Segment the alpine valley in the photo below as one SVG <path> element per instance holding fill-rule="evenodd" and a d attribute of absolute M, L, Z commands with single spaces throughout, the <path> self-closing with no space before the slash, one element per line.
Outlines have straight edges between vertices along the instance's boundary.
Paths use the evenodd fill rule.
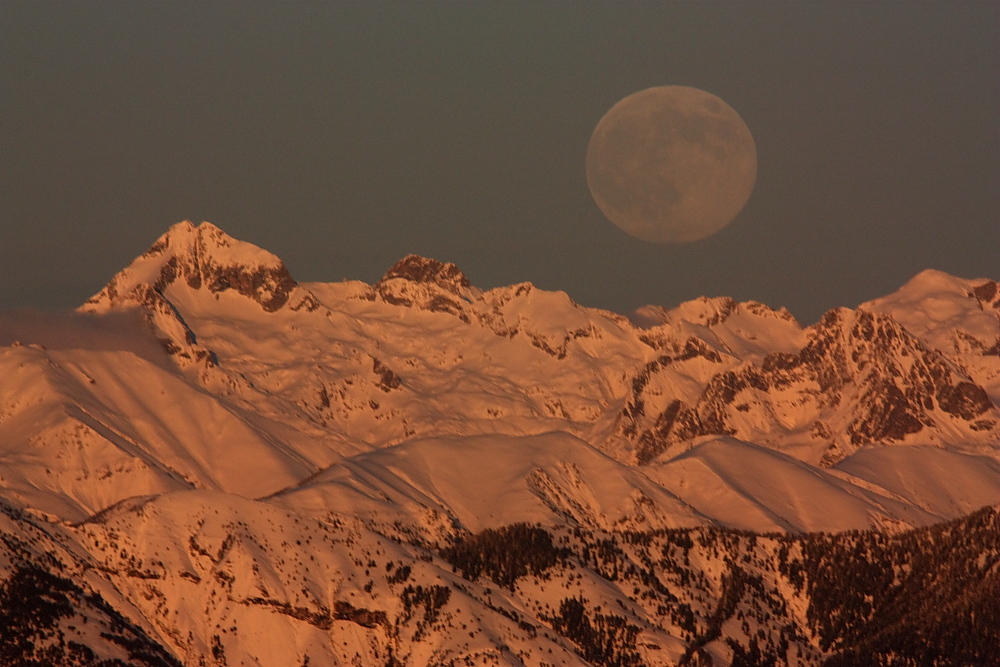
<path fill-rule="evenodd" d="M 0 666 L 274 667 L 367 666 L 1000 665 L 1000 285 L 926 270 L 889 297 L 830 311 L 811 327 L 761 303 L 706 297 L 673 308 L 645 307 L 629 317 L 578 305 L 566 295 L 524 283 L 483 291 L 453 265 L 411 255 L 392 266 L 378 282 L 297 283 L 278 258 L 209 224 L 175 225 L 71 316 L 0 315 Z"/>

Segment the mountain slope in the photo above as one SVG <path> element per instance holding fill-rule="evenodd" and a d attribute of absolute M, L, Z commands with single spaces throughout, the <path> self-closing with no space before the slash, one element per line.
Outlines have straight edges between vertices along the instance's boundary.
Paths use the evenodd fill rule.
<path fill-rule="evenodd" d="M 483 436 L 419 440 L 357 456 L 330 467 L 302 485 L 272 498 L 273 502 L 307 515 L 327 516 L 331 513 L 359 517 L 386 533 L 419 517 L 423 521 L 408 526 L 415 536 L 426 532 L 428 541 L 447 540 L 459 530 L 475 531 L 521 522 L 552 526 L 566 524 L 601 530 L 643 530 L 703 524 L 707 520 L 647 478 L 641 470 L 618 463 L 573 436 L 559 432 L 534 436 Z"/>
<path fill-rule="evenodd" d="M 28 591 L 39 608 L 16 604 L 0 614 L 0 657 L 67 664 L 230 665 L 537 665 L 852 664 L 865 654 L 879 664 L 956 664 L 996 657 L 989 595 L 996 590 L 996 511 L 977 508 L 1000 505 L 1000 287 L 926 271 L 894 293 L 853 310 L 840 307 L 806 328 L 783 310 L 721 297 L 697 299 L 670 309 L 649 305 L 627 318 L 524 283 L 482 291 L 453 264 L 409 254 L 375 282 L 297 283 L 280 259 L 211 225 L 176 224 L 72 316 L 0 318 L 0 599 Z M 928 641 L 916 645 L 905 638 L 918 630 Z"/>
<path fill-rule="evenodd" d="M 2 503 L 5 540 L 0 545 L 0 594 L 30 586 L 48 606 L 48 615 L 38 616 L 20 606 L 5 607 L 0 624 L 23 629 L 31 648 L 9 643 L 10 634 L 0 633 L 0 646 L 12 660 L 33 653 L 57 636 L 86 647 L 99 660 L 132 654 L 131 665 L 255 665 L 350 664 L 363 665 L 637 665 L 746 664 L 805 665 L 866 663 L 883 665 L 990 664 L 1000 658 L 995 599 L 1000 583 L 1000 514 L 987 509 L 955 522 L 889 536 L 875 532 L 796 536 L 749 534 L 711 527 L 614 534 L 576 529 L 545 530 L 520 524 L 465 535 L 446 545 L 419 546 L 382 537 L 348 521 L 320 522 L 261 503 L 212 492 L 191 491 L 130 503 L 74 528 L 47 523 Z"/>
<path fill-rule="evenodd" d="M 997 460 L 1000 414 L 990 395 L 990 336 L 1000 337 L 992 284 L 924 273 L 896 294 L 855 311 L 839 308 L 804 330 L 787 312 L 721 298 L 695 300 L 670 310 L 648 306 L 635 316 L 640 325 L 614 314 L 577 305 L 563 293 L 544 292 L 527 283 L 485 291 L 475 288 L 456 266 L 411 255 L 398 262 L 373 286 L 358 282 L 297 284 L 277 257 L 212 227 L 184 222 L 174 226 L 80 309 L 96 318 L 137 313 L 149 332 L 133 331 L 134 345 L 80 345 L 7 347 L 0 359 L 13 381 L 0 388 L 1 431 L 7 493 L 55 516 L 78 521 L 129 496 L 200 487 L 260 498 L 297 485 L 331 466 L 344 471 L 357 456 L 417 439 L 569 434 L 625 464 L 656 464 L 658 493 L 684 495 L 677 484 L 688 477 L 717 490 L 698 499 L 702 520 L 756 529 L 811 530 L 890 525 L 912 526 L 957 516 L 979 503 L 1000 502 L 994 467 L 961 498 L 941 485 L 923 485 L 937 495 L 919 501 L 895 481 L 820 473 L 862 449 L 892 445 L 927 446 Z M 967 457 L 942 458 L 937 479 L 965 476 Z M 144 336 L 161 340 L 166 359 L 136 353 Z M 644 477 L 629 473 L 627 494 L 652 498 Z M 840 513 L 806 508 L 807 499 L 823 497 L 840 505 Z M 398 519 L 419 526 L 427 507 L 418 503 Z M 449 501 L 435 496 L 429 505 L 454 519 Z M 780 485 L 748 477 L 762 465 Z M 466 514 L 459 525 L 488 527 L 492 522 Z M 464 455 L 489 458 L 470 441 Z M 432 477 L 448 470 L 435 458 Z"/>

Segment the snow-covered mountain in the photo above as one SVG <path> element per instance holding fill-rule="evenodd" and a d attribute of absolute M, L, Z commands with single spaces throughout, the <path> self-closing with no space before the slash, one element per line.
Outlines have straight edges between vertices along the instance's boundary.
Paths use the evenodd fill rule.
<path fill-rule="evenodd" d="M 893 294 L 802 327 L 787 311 L 725 298 L 702 298 L 671 309 L 649 306 L 628 317 L 578 305 L 565 295 L 525 283 L 481 291 L 454 265 L 412 255 L 399 260 L 378 282 L 297 283 L 279 258 L 210 225 L 176 224 L 71 316 L 30 327 L 0 316 L 0 467 L 6 588 L 40 585 L 51 608 L 26 626 L 50 628 L 31 641 L 38 652 L 59 638 L 88 648 L 59 664 L 99 664 L 105 658 L 153 665 L 696 664 L 707 659 L 735 664 L 753 646 L 785 664 L 815 664 L 856 646 L 841 635 L 830 641 L 813 607 L 824 603 L 796 569 L 818 567 L 816 541 L 805 533 L 869 529 L 900 544 L 1000 500 L 1000 287 L 990 279 L 966 280 L 927 270 Z M 977 572 L 995 581 L 997 553 L 984 546 Z M 734 530 L 769 534 L 753 540 Z"/>

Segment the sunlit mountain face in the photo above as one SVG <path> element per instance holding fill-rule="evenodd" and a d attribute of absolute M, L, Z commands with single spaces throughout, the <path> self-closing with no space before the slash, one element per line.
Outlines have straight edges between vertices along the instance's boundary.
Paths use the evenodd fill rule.
<path fill-rule="evenodd" d="M 579 305 L 567 295 L 521 284 L 481 291 L 455 265 L 413 255 L 400 259 L 378 282 L 298 283 L 278 258 L 211 225 L 176 224 L 72 315 L 0 319 L 0 665 L 287 665 L 963 665 L 1000 663 L 1000 381 L 1000 287 L 926 270 L 895 293 L 852 309 L 835 309 L 809 327 L 764 304 L 705 297 L 671 309 L 649 306 L 628 317 Z"/>

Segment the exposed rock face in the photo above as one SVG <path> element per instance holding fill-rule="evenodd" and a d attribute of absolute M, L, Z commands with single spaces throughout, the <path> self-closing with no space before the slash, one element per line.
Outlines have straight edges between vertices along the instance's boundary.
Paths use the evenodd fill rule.
<path fill-rule="evenodd" d="M 455 294 L 460 296 L 471 287 L 470 282 L 457 266 L 451 263 L 443 263 L 436 260 L 410 254 L 399 261 L 388 270 L 378 284 L 382 285 L 395 278 L 400 278 L 418 283 L 432 283 Z"/>
<path fill-rule="evenodd" d="M 647 392 L 652 391 L 662 394 L 658 387 L 657 376 L 665 368 L 700 357 L 711 364 L 720 364 L 722 359 L 719 353 L 707 347 L 703 341 L 691 337 L 683 348 L 671 354 L 664 354 L 649 362 L 633 377 L 630 397 L 626 402 L 619 419 L 619 424 L 624 436 L 635 442 L 635 457 L 637 462 L 646 463 L 666 449 L 669 444 L 686 440 L 705 433 L 706 429 L 695 409 L 676 397 L 664 409 L 654 416 L 646 414 Z M 652 425 L 647 424 L 652 417 Z"/>
<path fill-rule="evenodd" d="M 174 286 L 183 285 L 192 290 L 204 290 L 215 296 L 230 290 L 242 295 L 266 313 L 276 312 L 287 304 L 297 284 L 281 261 L 275 256 L 248 243 L 236 240 L 206 221 L 197 227 L 187 220 L 173 226 L 144 253 L 119 273 L 97 294 L 86 302 L 81 310 L 85 312 L 105 312 L 118 308 L 138 307 L 146 310 L 148 322 L 158 333 L 165 349 L 183 366 L 195 365 L 214 366 L 216 358 L 212 351 L 198 344 L 197 338 L 166 294 Z M 303 292 L 290 307 L 296 310 L 303 308 L 312 310 L 319 306 L 313 296 Z"/>
<path fill-rule="evenodd" d="M 230 309 L 246 299 L 246 318 L 281 317 L 317 311 L 317 317 L 332 318 L 330 307 L 343 313 L 372 308 L 385 313 L 421 312 L 441 340 L 426 340 L 412 350 L 419 356 L 432 348 L 433 363 L 464 372 L 473 359 L 489 368 L 484 413 L 490 416 L 568 419 L 574 426 L 561 426 L 581 436 L 603 421 L 597 440 L 606 453 L 629 463 L 649 463 L 669 450 L 678 453 L 702 436 L 725 435 L 773 447 L 795 449 L 810 462 L 831 465 L 863 446 L 906 442 L 988 444 L 1000 438 L 997 398 L 1000 394 L 1000 287 L 991 280 L 966 281 L 934 271 L 923 272 L 897 293 L 857 309 L 830 310 L 816 325 L 803 330 L 787 311 L 724 297 L 694 299 L 671 309 L 648 307 L 638 313 L 636 327 L 622 316 L 579 306 L 567 294 L 539 289 L 528 282 L 481 291 L 453 264 L 409 254 L 390 268 L 376 284 L 338 293 L 355 305 L 340 305 L 297 285 L 277 256 L 231 238 L 213 225 L 177 224 L 83 307 L 94 312 L 133 307 L 141 308 L 179 366 L 218 370 L 222 364 L 197 319 L 220 298 Z M 380 329 L 364 344 L 347 343 L 343 353 L 357 367 L 343 372 L 339 356 L 317 374 L 300 406 L 317 404 L 308 418 L 330 430 L 348 414 L 370 413 L 393 442 L 435 429 L 402 407 L 422 388 L 410 359 L 379 350 Z M 233 390 L 258 392 L 268 402 L 285 392 L 284 384 L 232 368 L 213 376 Z M 556 361 L 560 368 L 526 380 L 509 362 L 515 358 L 530 366 Z M 504 350 L 502 363 L 493 361 L 493 346 Z M 493 387 L 508 387 L 495 397 Z M 369 426 L 358 429 L 368 439 Z"/>
<path fill-rule="evenodd" d="M 815 439 L 830 441 L 823 462 L 831 465 L 858 448 L 869 444 L 897 442 L 946 420 L 973 431 L 995 430 L 1000 415 L 984 390 L 937 351 L 930 349 L 887 315 L 843 309 L 828 312 L 809 332 L 809 343 L 796 354 L 772 353 L 759 365 L 750 363 L 714 375 L 693 406 L 677 398 L 656 415 L 643 414 L 644 394 L 663 384 L 655 379 L 674 362 L 690 359 L 692 354 L 657 358 L 635 377 L 632 394 L 619 419 L 623 435 L 634 439 L 636 461 L 645 463 L 672 446 L 697 436 L 723 434 L 756 441 L 779 433 L 808 432 Z M 842 426 L 831 435 L 830 422 Z"/>
<path fill-rule="evenodd" d="M 468 324 L 470 318 L 462 303 L 470 300 L 472 287 L 466 276 L 453 263 L 445 263 L 411 254 L 405 257 L 390 268 L 374 286 L 375 293 L 382 301 L 395 305 L 410 306 L 434 312 L 445 312 L 455 315 Z"/>
<path fill-rule="evenodd" d="M 673 309 L 646 307 L 641 325 L 526 283 L 478 291 L 455 266 L 409 255 L 372 287 L 359 282 L 296 286 L 278 258 L 205 225 L 180 224 L 111 281 L 85 310 L 134 309 L 151 323 L 183 373 L 146 344 L 123 347 L 97 333 L 88 345 L 0 345 L 0 444 L 0 664 L 301 665 L 547 664 L 640 665 L 731 664 L 921 664 L 997 664 L 1000 516 L 989 508 L 954 524 L 900 533 L 1000 502 L 1000 356 L 997 284 L 926 271 L 897 293 L 855 310 L 837 309 L 806 330 L 784 311 L 724 298 L 695 299 Z M 130 322 L 132 317 L 109 317 L 101 326 Z"/>
<path fill-rule="evenodd" d="M 524 337 L 534 347 L 557 359 L 565 359 L 572 341 L 600 335 L 593 324 L 554 332 L 536 331 L 536 323 L 531 321 L 522 310 L 531 310 L 540 300 L 555 300 L 552 305 L 584 311 L 562 293 L 551 294 L 537 289 L 530 283 L 523 283 L 495 289 L 485 293 L 473 286 L 461 270 L 455 265 L 411 254 L 394 264 L 373 287 L 373 297 L 393 305 L 452 315 L 467 324 L 478 324 L 505 338 Z M 625 318 L 608 313 L 601 315 L 618 324 L 626 322 Z"/>
<path fill-rule="evenodd" d="M 0 581 L 0 647 L 5 665 L 56 665 L 174 667 L 183 665 L 356 665 L 477 664 L 442 662 L 433 655 L 488 655 L 494 665 L 576 665 L 643 667 L 716 664 L 720 654 L 732 665 L 994 665 L 999 661 L 1000 513 L 988 507 L 959 520 L 893 535 L 872 531 L 794 535 L 757 534 L 714 527 L 611 532 L 514 524 L 461 535 L 445 546 L 389 538 L 341 519 L 325 522 L 226 497 L 186 496 L 148 500 L 141 508 L 120 508 L 79 526 L 52 524 L 1 502 Z"/>
<path fill-rule="evenodd" d="M 214 294 L 233 290 L 257 303 L 266 312 L 273 312 L 284 306 L 296 284 L 283 263 L 276 257 L 247 243 L 235 240 L 208 222 L 196 227 L 186 220 L 174 226 L 127 268 L 115 276 L 101 292 L 86 303 L 97 306 L 105 302 L 115 305 L 129 298 L 135 288 L 141 290 L 151 282 L 153 290 L 161 294 L 177 280 L 182 280 L 192 289 L 205 289 Z M 142 280 L 139 274 L 144 274 L 152 279 Z"/>
<path fill-rule="evenodd" d="M 988 308 L 1000 309 L 1000 288 L 996 282 L 992 281 L 987 281 L 973 288 L 972 294 L 980 303 L 981 307 Z"/>
<path fill-rule="evenodd" d="M 970 382 L 960 382 L 956 385 L 944 384 L 939 387 L 936 394 L 939 407 L 943 410 L 967 421 L 974 419 L 991 409 L 992 405 L 984 389 Z"/>

